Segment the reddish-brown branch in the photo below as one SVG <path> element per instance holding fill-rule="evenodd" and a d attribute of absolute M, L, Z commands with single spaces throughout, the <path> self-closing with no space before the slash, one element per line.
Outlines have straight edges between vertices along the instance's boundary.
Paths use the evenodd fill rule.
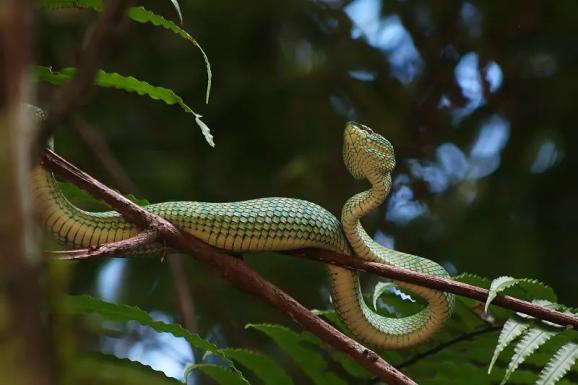
<path fill-rule="evenodd" d="M 42 159 L 43 163 L 47 168 L 72 181 L 96 197 L 100 198 L 130 221 L 141 227 L 157 230 L 168 245 L 191 255 L 214 268 L 221 276 L 240 288 L 260 298 L 291 317 L 296 322 L 333 347 L 347 354 L 365 368 L 390 385 L 415 385 L 414 381 L 393 367 L 374 352 L 348 337 L 318 317 L 290 296 L 252 270 L 242 261 L 204 243 L 177 228 L 169 222 L 145 210 L 75 167 L 54 153 L 47 150 Z"/>
<path fill-rule="evenodd" d="M 44 253 L 49 256 L 56 257 L 63 260 L 77 260 L 100 257 L 104 256 L 117 254 L 131 250 L 151 243 L 158 239 L 160 235 L 158 231 L 150 229 L 146 229 L 135 236 L 121 241 L 103 244 L 92 248 L 60 251 L 49 251 Z"/>
<path fill-rule="evenodd" d="M 132 0 L 109 0 L 104 2 L 105 6 L 93 29 L 88 31 L 88 37 L 80 55 L 78 63 L 78 70 L 74 78 L 57 92 L 49 109 L 48 117 L 41 125 L 36 137 L 37 150 L 42 149 L 55 130 L 56 125 L 66 118 L 80 103 L 94 81 L 98 70 L 102 52 L 108 45 Z M 39 156 L 37 151 L 33 156 Z"/>

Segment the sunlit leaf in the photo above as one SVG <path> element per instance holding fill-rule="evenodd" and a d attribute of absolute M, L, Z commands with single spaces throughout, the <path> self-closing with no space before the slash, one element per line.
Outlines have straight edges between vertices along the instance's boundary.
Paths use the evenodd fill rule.
<path fill-rule="evenodd" d="M 179 3 L 178 2 L 177 0 L 170 0 L 174 7 L 177 12 L 179 18 L 180 24 L 183 24 L 183 18 Z"/>
<path fill-rule="evenodd" d="M 578 343 L 570 342 L 563 346 L 559 349 L 541 372 L 536 385 L 553 385 L 557 382 L 568 372 L 578 359 Z"/>
<path fill-rule="evenodd" d="M 527 320 L 522 318 L 512 317 L 506 321 L 502 329 L 498 339 L 498 343 L 495 349 L 488 369 L 488 373 L 490 373 L 497 359 L 502 351 L 513 341 L 521 335 L 532 325 L 532 321 Z"/>
<path fill-rule="evenodd" d="M 559 332 L 559 331 L 552 329 L 538 326 L 533 328 L 526 334 L 521 339 L 516 346 L 514 355 L 510 361 L 503 379 L 500 385 L 502 385 L 506 383 L 512 374 L 525 359 L 533 353 L 542 345 Z"/>
<path fill-rule="evenodd" d="M 503 276 L 493 280 L 490 286 L 489 293 L 487 299 L 485 303 L 485 311 L 487 311 L 490 304 L 496 296 L 496 295 L 504 290 L 509 287 L 516 285 L 520 280 L 512 277 L 507 276 Z"/>
<path fill-rule="evenodd" d="M 375 310 L 379 310 L 377 308 L 377 302 L 380 296 L 386 291 L 390 288 L 395 286 L 396 285 L 392 282 L 378 282 L 375 287 L 374 290 L 372 298 L 373 298 L 373 306 Z"/>

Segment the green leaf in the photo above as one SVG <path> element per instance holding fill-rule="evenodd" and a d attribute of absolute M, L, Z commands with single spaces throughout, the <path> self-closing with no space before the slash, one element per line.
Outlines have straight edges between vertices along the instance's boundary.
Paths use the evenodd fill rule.
<path fill-rule="evenodd" d="M 175 323 L 167 323 L 155 320 L 145 311 L 135 306 L 111 303 L 86 295 L 72 296 L 74 295 L 68 295 L 63 297 L 63 303 L 68 310 L 73 313 L 95 313 L 107 320 L 124 322 L 135 321 L 145 326 L 149 326 L 156 331 L 169 333 L 176 337 L 184 338 L 194 347 L 199 348 L 217 355 L 228 363 L 232 361 L 214 345 L 196 334 L 191 333 L 180 325 Z"/>
<path fill-rule="evenodd" d="M 549 286 L 537 280 L 533 279 L 525 278 L 521 278 L 516 286 L 525 292 L 527 300 L 546 300 L 554 303 L 557 301 L 557 297 L 553 289 Z M 514 293 L 510 294 L 517 297 L 521 297 Z"/>
<path fill-rule="evenodd" d="M 559 349 L 541 372 L 536 385 L 553 385 L 557 382 L 568 372 L 578 359 L 578 343 L 571 342 L 566 344 Z"/>
<path fill-rule="evenodd" d="M 459 275 L 454 277 L 453 276 L 453 280 L 472 285 L 484 288 L 489 288 L 491 283 L 492 282 L 488 279 L 474 274 L 468 273 L 463 273 Z"/>
<path fill-rule="evenodd" d="M 142 7 L 133 7 L 129 9 L 128 14 L 129 18 L 136 22 L 145 23 L 150 23 L 155 26 L 164 28 L 178 35 L 187 40 L 198 48 L 202 55 L 205 62 L 207 74 L 207 85 L 205 102 L 208 103 L 209 99 L 212 81 L 212 72 L 210 63 L 208 57 L 203 49 L 197 41 L 189 34 L 177 25 L 161 16 L 154 13 Z"/>
<path fill-rule="evenodd" d="M 180 381 L 166 376 L 162 373 L 148 366 L 132 360 L 119 358 L 112 355 L 97 353 L 75 355 L 67 364 L 64 373 L 65 379 L 61 384 L 104 385 L 179 385 Z"/>
<path fill-rule="evenodd" d="M 502 351 L 513 341 L 521 335 L 531 326 L 532 322 L 528 320 L 516 317 L 512 317 L 506 321 L 502 329 L 498 339 L 498 343 L 494 351 L 488 370 L 488 374 L 491 373 L 493 367 L 497 359 Z"/>
<path fill-rule="evenodd" d="M 241 376 L 239 372 L 224 368 L 217 365 L 211 364 L 189 364 L 185 369 L 184 376 L 186 379 L 192 370 L 197 369 L 201 371 L 210 377 L 219 384 L 224 385 L 249 385 L 249 382 Z"/>
<path fill-rule="evenodd" d="M 339 351 L 333 351 L 331 354 L 332 359 L 336 362 L 350 375 L 357 378 L 367 380 L 374 377 L 373 375 L 367 371 L 361 366 L 350 358 L 347 354 Z"/>
<path fill-rule="evenodd" d="M 264 384 L 285 385 L 293 385 L 293 381 L 277 363 L 269 357 L 261 353 L 243 349 L 226 348 L 219 350 L 224 354 L 253 372 Z"/>
<path fill-rule="evenodd" d="M 306 346 L 305 343 L 311 342 L 311 338 L 305 336 L 283 326 L 266 324 L 251 324 L 246 326 L 260 331 L 274 340 L 291 358 L 308 377 L 312 380 L 315 385 L 346 385 L 346 382 L 328 369 L 327 360 L 318 352 Z"/>
<path fill-rule="evenodd" d="M 485 304 L 485 311 L 487 312 L 490 304 L 496 296 L 496 295 L 504 290 L 509 287 L 516 285 L 520 280 L 512 277 L 507 276 L 503 276 L 493 280 L 490 286 L 488 297 Z"/>
<path fill-rule="evenodd" d="M 102 0 L 38 0 L 37 3 L 43 8 L 51 10 L 65 8 L 89 8 L 100 12 L 103 8 Z"/>
<path fill-rule="evenodd" d="M 377 306 L 377 302 L 380 296 L 387 290 L 392 287 L 395 287 L 395 284 L 392 282 L 378 282 L 375 287 L 374 289 L 373 296 L 373 306 L 375 310 L 378 310 Z"/>
<path fill-rule="evenodd" d="M 142 7 L 132 7 L 128 9 L 127 14 L 130 19 L 136 22 L 143 23 L 149 23 L 157 27 L 163 28 L 172 32 L 188 41 L 199 49 L 204 59 L 207 73 L 206 104 L 209 100 L 212 81 L 212 75 L 211 66 L 208 57 L 203 49 L 197 41 L 187 32 L 171 21 Z M 38 0 L 39 5 L 47 9 L 72 8 L 81 8 L 92 9 L 100 13 L 103 8 L 102 0 Z M 175 0 L 171 0 L 177 11 L 182 25 L 182 16 L 178 2 Z"/>
<path fill-rule="evenodd" d="M 184 111 L 194 115 L 195 121 L 200 128 L 205 138 L 210 145 L 214 147 L 214 142 L 209 128 L 200 120 L 201 115 L 195 112 L 185 103 L 181 97 L 175 94 L 172 90 L 162 87 L 154 86 L 144 81 L 135 78 L 131 76 L 124 76 L 117 73 L 110 73 L 99 70 L 95 80 L 95 84 L 101 87 L 108 88 L 113 88 L 148 96 L 154 100 L 160 100 L 169 105 L 178 104 Z M 49 82 L 50 84 L 60 85 L 64 84 L 71 80 L 76 74 L 76 68 L 69 67 L 65 68 L 60 71 L 53 71 L 51 67 L 35 66 L 33 69 L 33 76 L 37 79 Z"/>
<path fill-rule="evenodd" d="M 514 354 L 509 364 L 503 379 L 500 385 L 502 385 L 506 383 L 511 375 L 525 359 L 529 356 L 552 337 L 560 332 L 551 328 L 547 328 L 540 326 L 532 328 L 527 334 L 525 334 L 516 346 Z"/>

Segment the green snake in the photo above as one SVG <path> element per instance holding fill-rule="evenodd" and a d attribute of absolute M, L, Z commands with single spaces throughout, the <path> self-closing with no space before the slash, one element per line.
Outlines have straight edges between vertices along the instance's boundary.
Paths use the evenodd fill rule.
<path fill-rule="evenodd" d="M 385 138 L 363 125 L 351 122 L 345 126 L 343 155 L 346 167 L 355 178 L 368 180 L 372 188 L 352 196 L 343 207 L 341 221 L 319 205 L 303 200 L 288 198 L 267 198 L 225 203 L 189 202 L 166 202 L 145 206 L 147 210 L 164 218 L 183 230 L 213 246 L 233 252 L 279 251 L 310 247 L 334 251 L 441 277 L 448 277 L 448 273 L 439 264 L 427 259 L 386 248 L 372 240 L 360 223 L 360 218 L 377 207 L 384 201 L 391 187 L 391 173 L 395 163 L 393 147 Z M 388 318 L 375 313 L 366 304 L 363 298 L 357 273 L 344 268 L 328 265 L 332 301 L 337 313 L 353 335 L 365 342 L 378 348 L 391 349 L 408 347 L 426 340 L 442 326 L 452 312 L 454 295 L 402 282 L 394 282 L 399 286 L 425 299 L 429 304 L 418 312 L 404 318 Z M 32 181 L 34 194 L 42 209 L 45 227 L 67 245 L 76 248 L 87 248 L 105 243 L 120 241 L 137 235 L 141 230 L 115 212 L 89 212 L 79 209 L 67 200 L 57 186 L 53 175 L 39 165 L 33 171 Z M 163 245 L 152 244 L 134 252 L 142 254 L 159 254 Z"/>

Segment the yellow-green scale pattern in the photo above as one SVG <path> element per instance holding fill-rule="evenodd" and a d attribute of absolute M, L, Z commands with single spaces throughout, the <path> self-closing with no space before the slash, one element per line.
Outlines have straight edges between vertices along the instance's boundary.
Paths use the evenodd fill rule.
<path fill-rule="evenodd" d="M 348 252 L 347 242 L 341 231 L 341 226 L 338 220 L 326 210 L 315 204 L 304 200 L 288 198 L 262 198 L 253 200 L 224 203 L 190 202 L 167 202 L 148 205 L 145 209 L 166 219 L 181 229 L 213 246 L 237 252 L 286 250 L 304 247 L 319 247 L 335 251 Z M 117 212 L 89 212 L 79 209 L 68 201 L 58 189 L 51 174 L 39 167 L 33 171 L 33 187 L 37 201 L 42 203 L 45 225 L 57 238 L 69 246 L 77 248 L 86 248 L 105 243 L 120 241 L 136 235 L 139 231 L 136 226 L 126 221 Z M 134 250 L 131 254 L 153 254 L 158 252 L 158 246 Z"/>
<path fill-rule="evenodd" d="M 189 202 L 167 202 L 149 205 L 146 209 L 168 220 L 181 229 L 213 246 L 236 252 L 289 250 L 306 247 L 317 247 L 442 277 L 448 277 L 447 271 L 431 260 L 385 248 L 373 241 L 363 228 L 360 219 L 383 202 L 391 187 L 391 171 L 395 164 L 393 148 L 387 140 L 367 127 L 350 121 L 346 126 L 344 140 L 344 160 L 347 168 L 355 178 L 369 180 L 372 189 L 357 194 L 348 200 L 342 211 L 341 223 L 328 211 L 316 204 L 303 200 L 288 198 L 264 198 L 246 201 L 223 203 Z M 402 282 L 395 282 L 400 286 L 425 299 L 429 304 L 419 312 L 403 318 L 388 318 L 373 312 L 364 302 L 357 273 L 337 266 L 328 266 L 332 299 L 337 313 L 354 335 L 372 345 L 387 349 L 408 347 L 426 340 L 441 327 L 452 311 L 454 299 L 453 295 Z M 45 227 L 67 245 L 77 248 L 84 248 L 126 239 L 138 235 L 139 229 L 114 212 L 97 213 L 84 211 L 71 204 L 59 190 L 52 175 L 40 166 L 33 171 L 32 188 L 44 214 Z M 134 250 L 130 254 L 162 254 L 162 245 L 150 245 Z"/>

